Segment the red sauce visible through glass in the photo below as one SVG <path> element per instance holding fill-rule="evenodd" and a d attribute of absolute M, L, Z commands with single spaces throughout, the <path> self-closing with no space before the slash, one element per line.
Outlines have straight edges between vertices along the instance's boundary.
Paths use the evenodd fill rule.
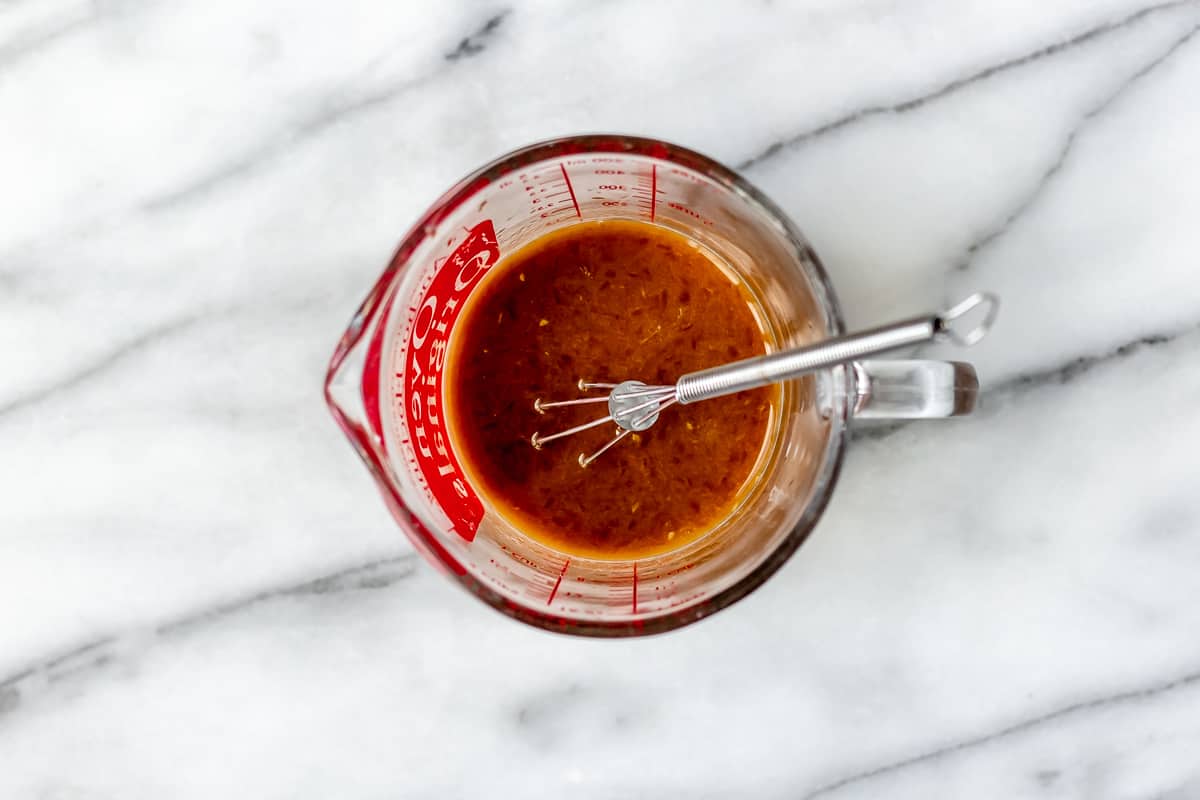
<path fill-rule="evenodd" d="M 577 380 L 616 382 L 633 379 L 650 384 L 672 384 L 685 373 L 764 353 L 764 335 L 752 310 L 750 297 L 704 251 L 680 234 L 642 222 L 605 221 L 579 224 L 534 241 L 496 265 L 471 296 L 454 331 L 446 372 L 447 413 L 455 451 L 477 490 L 523 533 L 565 553 L 605 559 L 633 559 L 674 549 L 696 539 L 725 517 L 745 490 L 767 434 L 774 387 L 664 410 L 652 429 L 628 436 L 585 469 L 577 461 L 580 452 L 593 453 L 613 436 L 615 426 L 605 425 L 534 449 L 529 440 L 534 431 L 547 435 L 607 414 L 604 403 L 536 412 L 533 401 L 578 398 Z"/>

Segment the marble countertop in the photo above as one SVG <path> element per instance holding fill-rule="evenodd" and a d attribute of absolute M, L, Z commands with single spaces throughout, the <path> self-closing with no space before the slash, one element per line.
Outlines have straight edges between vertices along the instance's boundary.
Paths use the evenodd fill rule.
<path fill-rule="evenodd" d="M 803 3 L 525 4 L 186 0 L 0 0 L 0 798 L 575 798 L 1200 798 L 1200 3 L 1121 0 L 809 0 Z M 769 584 L 733 608 L 679 632 L 641 640 L 593 641 L 555 636 L 503 619 L 415 557 L 320 400 L 323 372 L 337 337 L 407 227 L 441 191 L 477 165 L 528 141 L 596 129 L 653 135 L 696 148 L 740 169 L 797 220 L 824 258 L 853 325 L 875 322 L 984 287 L 1000 292 L 1006 305 L 993 335 L 973 352 L 986 388 L 980 415 L 855 440 L 836 496 L 813 537 Z"/>

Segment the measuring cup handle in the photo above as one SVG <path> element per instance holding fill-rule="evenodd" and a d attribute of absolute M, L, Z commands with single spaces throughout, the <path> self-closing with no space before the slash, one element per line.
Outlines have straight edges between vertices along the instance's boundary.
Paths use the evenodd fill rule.
<path fill-rule="evenodd" d="M 970 363 L 926 360 L 864 360 L 851 364 L 855 379 L 854 418 L 859 419 L 894 419 L 941 418 L 969 414 L 974 410 L 979 392 L 979 381 L 974 367 Z"/>

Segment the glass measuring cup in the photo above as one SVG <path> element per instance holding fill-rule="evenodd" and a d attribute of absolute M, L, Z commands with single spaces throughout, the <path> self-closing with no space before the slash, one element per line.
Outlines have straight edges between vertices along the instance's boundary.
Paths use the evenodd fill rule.
<path fill-rule="evenodd" d="M 514 618 L 549 630 L 592 636 L 626 636 L 666 631 L 700 619 L 740 599 L 772 575 L 807 537 L 824 509 L 835 484 L 851 418 L 943 417 L 970 412 L 978 389 L 974 371 L 967 363 L 926 361 L 861 361 L 784 384 L 771 420 L 771 439 L 756 468 L 756 481 L 728 516 L 708 533 L 675 551 L 633 561 L 599 560 L 560 553 L 524 535 L 505 520 L 471 484 L 455 454 L 443 411 L 442 374 L 458 314 L 486 271 L 503 257 L 547 232 L 584 221 L 631 218 L 674 229 L 704 247 L 733 271 L 757 300 L 771 349 L 794 347 L 844 333 L 842 315 L 823 267 L 800 233 L 776 206 L 732 171 L 699 154 L 661 141 L 617 135 L 569 137 L 525 147 L 483 167 L 446 193 L 412 229 L 350 323 L 331 360 L 325 389 L 332 413 L 376 479 L 395 518 L 422 554 L 483 601 Z"/>

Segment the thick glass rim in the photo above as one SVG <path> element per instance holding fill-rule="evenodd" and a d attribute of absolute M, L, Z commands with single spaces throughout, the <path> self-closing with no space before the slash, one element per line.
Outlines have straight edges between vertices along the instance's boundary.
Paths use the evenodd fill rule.
<path fill-rule="evenodd" d="M 522 147 L 498 158 L 469 174 L 439 198 L 402 239 L 393 257 L 352 318 L 331 359 L 325 380 L 325 398 L 330 411 L 373 475 L 396 522 L 420 551 L 463 587 L 509 617 L 545 630 L 589 637 L 627 637 L 667 632 L 699 620 L 735 603 L 763 584 L 789 559 L 809 535 L 826 508 L 842 467 L 849 412 L 846 402 L 834 410 L 839 424 L 828 442 L 812 495 L 800 519 L 758 566 L 734 584 L 689 608 L 641 620 L 581 620 L 567 619 L 513 602 L 474 577 L 437 539 L 404 502 L 390 475 L 374 435 L 340 409 L 331 387 L 350 354 L 368 333 L 381 334 L 391 294 L 416 250 L 429 237 L 437 234 L 439 224 L 486 186 L 530 164 L 567 155 L 598 153 L 618 153 L 645 156 L 691 168 L 733 192 L 776 224 L 801 259 L 809 264 L 815 299 L 826 318 L 828 335 L 844 334 L 845 326 L 832 284 L 820 260 L 799 230 L 781 209 L 739 174 L 701 153 L 656 139 L 620 134 L 587 134 L 552 139 Z M 367 416 L 371 417 L 370 404 L 379 398 L 377 381 L 372 388 L 369 374 L 361 378 Z M 844 382 L 852 386 L 852 372 L 844 369 Z M 371 322 L 380 323 L 373 333 Z"/>

